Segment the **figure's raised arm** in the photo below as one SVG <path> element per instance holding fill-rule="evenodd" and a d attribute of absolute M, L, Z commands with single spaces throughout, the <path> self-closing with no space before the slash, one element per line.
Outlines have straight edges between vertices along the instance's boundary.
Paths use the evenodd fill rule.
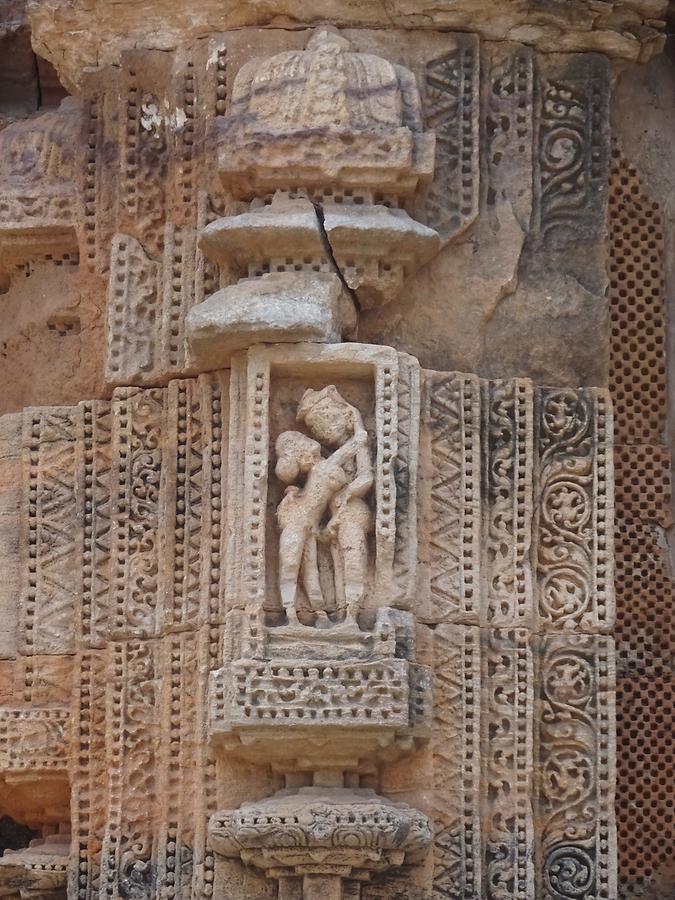
<path fill-rule="evenodd" d="M 363 497 L 369 492 L 373 485 L 374 481 L 374 472 L 369 450 L 367 444 L 356 452 L 356 463 L 357 469 L 355 477 L 348 487 L 350 496 Z"/>
<path fill-rule="evenodd" d="M 331 462 L 342 465 L 357 454 L 363 448 L 367 449 L 368 437 L 366 430 L 362 428 L 356 433 L 343 445 L 333 452 L 329 458 Z"/>

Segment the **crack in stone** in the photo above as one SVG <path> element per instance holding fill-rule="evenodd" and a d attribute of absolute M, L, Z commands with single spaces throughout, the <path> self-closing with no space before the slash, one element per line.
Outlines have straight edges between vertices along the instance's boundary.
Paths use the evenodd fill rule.
<path fill-rule="evenodd" d="M 315 201 L 311 201 L 314 208 L 317 219 L 319 234 L 323 249 L 334 272 L 339 279 L 346 293 L 352 300 L 358 313 L 361 311 L 361 306 L 356 293 L 348 284 L 338 264 L 334 254 L 332 246 L 325 228 L 325 216 L 323 208 L 321 204 Z"/>

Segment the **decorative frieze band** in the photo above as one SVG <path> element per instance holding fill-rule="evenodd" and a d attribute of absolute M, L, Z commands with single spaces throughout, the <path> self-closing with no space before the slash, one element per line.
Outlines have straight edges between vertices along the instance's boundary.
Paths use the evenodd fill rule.
<path fill-rule="evenodd" d="M 534 865 L 532 850 L 534 838 L 534 820 L 532 804 L 533 776 L 533 737 L 534 664 L 529 634 L 525 629 L 502 630 L 490 629 L 483 632 L 481 686 L 483 694 L 481 730 L 483 760 L 481 793 L 483 805 L 483 864 L 484 896 L 490 900 L 526 900 L 534 896 Z"/>
<path fill-rule="evenodd" d="M 537 611 L 541 627 L 547 630 L 594 632 L 612 630 L 615 614 L 612 541 L 613 527 L 613 448 L 611 407 L 605 391 L 591 389 L 577 390 L 537 389 L 535 396 L 535 448 L 534 473 L 536 488 L 535 534 Z"/>
<path fill-rule="evenodd" d="M 482 895 L 480 773 L 480 730 L 481 708 L 480 681 L 480 629 L 465 626 L 442 624 L 435 629 L 433 639 L 434 663 L 434 722 L 430 747 L 433 761 L 433 808 L 431 817 L 434 827 L 432 894 L 434 900 L 453 897 L 469 900 Z"/>
<path fill-rule="evenodd" d="M 21 649 L 26 653 L 55 653 L 72 652 L 75 645 L 76 623 L 74 613 L 81 590 L 82 566 L 82 536 L 77 465 L 78 425 L 81 407 L 56 407 L 24 410 L 22 535 L 21 552 L 23 582 L 20 603 L 20 623 Z"/>
<path fill-rule="evenodd" d="M 493 382 L 483 386 L 483 420 L 484 530 L 482 567 L 484 579 L 483 623 L 491 627 L 533 626 L 534 610 L 530 556 L 532 541 L 533 503 L 534 483 L 532 475 L 533 411 L 533 394 L 531 384 L 523 379 L 506 382 Z"/>
<path fill-rule="evenodd" d="M 75 859 L 71 860 L 69 889 L 77 898 L 124 897 L 132 890 L 146 896 L 209 898 L 213 890 L 213 856 L 207 844 L 206 825 L 216 806 L 216 765 L 203 737 L 206 732 L 206 684 L 209 670 L 217 668 L 222 658 L 222 629 L 205 627 L 194 632 L 171 633 L 160 639 L 130 639 L 80 654 L 76 717 L 76 749 L 71 804 Z"/>
<path fill-rule="evenodd" d="M 426 465 L 422 466 L 422 518 L 428 522 L 429 534 L 421 576 L 422 595 L 417 614 L 424 620 L 439 621 L 478 622 L 480 599 L 480 384 L 476 377 L 452 373 L 425 373 L 425 401 L 422 420 L 426 427 L 422 433 L 422 459 L 426 453 Z"/>
<path fill-rule="evenodd" d="M 539 108 L 535 117 L 534 198 L 532 225 L 535 233 L 560 243 L 587 241 L 603 234 L 606 220 L 608 191 L 609 129 L 609 62 L 605 56 L 590 54 L 552 54 L 538 61 L 538 98 Z"/>
<path fill-rule="evenodd" d="M 614 608 L 612 555 L 609 540 L 613 527 L 611 410 L 606 393 L 599 389 L 561 390 L 536 388 L 524 380 L 485 382 L 452 373 L 425 373 L 425 400 L 421 446 L 421 502 L 428 540 L 421 548 L 419 616 L 425 620 L 463 622 L 495 627 L 526 627 L 534 630 L 609 631 L 613 626 Z"/>

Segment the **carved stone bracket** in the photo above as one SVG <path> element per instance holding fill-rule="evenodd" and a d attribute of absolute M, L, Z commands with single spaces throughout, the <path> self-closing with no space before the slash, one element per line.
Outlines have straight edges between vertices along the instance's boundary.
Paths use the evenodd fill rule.
<path fill-rule="evenodd" d="M 282 880 L 296 878 L 305 880 L 303 897 L 310 899 L 319 895 L 312 890 L 311 876 L 323 876 L 327 881 L 343 879 L 368 880 L 371 874 L 423 859 L 432 838 L 427 817 L 404 804 L 388 801 L 371 791 L 309 787 L 295 791 L 286 791 L 256 804 L 248 804 L 231 814 L 215 814 L 210 823 L 211 841 L 217 853 L 242 859 L 246 864 L 262 869 L 268 876 Z"/>
<path fill-rule="evenodd" d="M 446 30 L 346 28 L 339 32 L 323 29 L 239 29 L 177 47 L 174 51 L 125 50 L 119 65 L 85 73 L 80 97 L 30 123 L 11 125 L 2 132 L 2 174 L 7 186 L 0 211 L 0 245 L 11 269 L 54 252 L 80 262 L 82 277 L 108 280 L 106 379 L 111 386 L 165 384 L 172 378 L 225 366 L 231 354 L 255 341 L 334 341 L 353 336 L 357 314 L 393 300 L 410 302 L 401 287 L 418 266 L 440 266 L 439 253 L 447 258 L 506 201 L 528 238 L 520 285 L 530 273 L 529 249 L 552 264 L 563 246 L 575 278 L 598 294 L 606 203 L 609 66 L 602 54 L 538 53 L 525 43 L 491 41 L 488 36 Z M 354 160 L 347 165 L 335 148 L 348 140 Z"/>

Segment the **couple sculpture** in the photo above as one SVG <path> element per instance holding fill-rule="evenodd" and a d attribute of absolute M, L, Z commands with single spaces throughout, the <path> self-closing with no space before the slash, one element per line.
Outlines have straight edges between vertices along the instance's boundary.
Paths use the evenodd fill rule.
<path fill-rule="evenodd" d="M 320 544 L 329 547 L 335 590 L 335 607 L 339 616 L 354 623 L 365 596 L 368 568 L 368 535 L 373 527 L 373 516 L 365 498 L 372 489 L 374 478 L 368 437 L 359 410 L 344 399 L 332 384 L 319 391 L 309 389 L 302 395 L 297 412 L 297 420 L 305 426 L 309 434 L 291 430 L 282 432 L 276 440 L 276 475 L 286 486 L 285 493 L 277 508 L 277 520 L 280 531 L 279 548 L 279 586 L 281 598 L 289 623 L 298 623 L 298 588 L 301 584 L 311 611 L 316 614 L 316 625 L 328 624 L 329 602 L 325 597 L 320 578 Z"/>

